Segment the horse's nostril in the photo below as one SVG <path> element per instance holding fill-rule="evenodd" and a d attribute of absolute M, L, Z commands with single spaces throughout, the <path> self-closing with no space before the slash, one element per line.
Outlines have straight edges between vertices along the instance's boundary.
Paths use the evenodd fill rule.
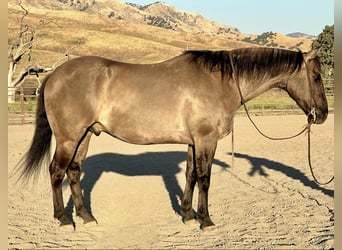
<path fill-rule="evenodd" d="M 317 115 L 315 107 L 313 107 L 310 112 L 310 113 L 312 120 L 313 123 L 316 123 Z"/>

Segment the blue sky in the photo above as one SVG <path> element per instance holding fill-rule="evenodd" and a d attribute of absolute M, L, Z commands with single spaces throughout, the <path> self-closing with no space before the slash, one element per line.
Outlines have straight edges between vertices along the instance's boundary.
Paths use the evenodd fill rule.
<path fill-rule="evenodd" d="M 163 1 L 181 10 L 200 14 L 205 17 L 222 24 L 230 25 L 237 28 L 242 32 L 250 34 L 260 34 L 267 31 L 279 32 L 285 34 L 296 32 L 301 32 L 312 35 L 318 35 L 324 29 L 325 25 L 332 25 L 334 22 L 334 0 L 244 0 L 165 0 Z M 145 5 L 155 2 L 154 0 L 121 0 L 123 1 Z"/>

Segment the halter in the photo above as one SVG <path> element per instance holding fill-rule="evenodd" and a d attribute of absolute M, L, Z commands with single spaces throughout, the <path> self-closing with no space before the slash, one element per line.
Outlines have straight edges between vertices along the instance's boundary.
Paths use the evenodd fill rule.
<path fill-rule="evenodd" d="M 251 118 L 244 100 L 241 89 L 238 76 L 236 72 L 235 65 L 231 53 L 229 53 L 229 58 L 232 70 L 232 75 L 233 79 L 236 83 L 237 87 L 240 97 L 240 101 L 243 106 L 247 116 L 257 131 L 263 136 L 268 139 L 273 140 L 286 140 L 295 138 L 307 131 L 308 137 L 308 162 L 312 176 L 315 182 L 320 185 L 326 185 L 330 183 L 334 180 L 334 176 L 328 181 L 323 183 L 319 181 L 314 174 L 311 162 L 311 141 L 310 139 L 311 125 L 316 122 L 317 116 L 315 106 L 311 105 L 312 108 L 309 115 L 312 115 L 312 119 L 305 125 L 303 129 L 296 134 L 291 136 L 285 137 L 273 137 L 269 136 L 262 132 Z M 307 64 L 304 59 L 304 63 L 306 67 L 306 71 L 307 79 L 310 87 L 311 95 L 313 92 L 310 77 L 309 70 Z M 232 165 L 234 165 L 234 141 L 233 128 L 232 131 Z"/>
<path fill-rule="evenodd" d="M 312 84 L 311 80 L 308 66 L 306 61 L 304 59 L 304 63 L 306 68 L 306 74 L 310 89 L 311 95 L 312 97 L 313 95 L 313 91 Z M 310 123 L 315 123 L 316 121 L 317 116 L 316 114 L 316 110 L 314 105 L 312 105 L 313 101 L 311 97 L 311 110 L 309 114 L 310 115 L 312 115 L 312 120 L 308 123 L 312 124 Z"/>

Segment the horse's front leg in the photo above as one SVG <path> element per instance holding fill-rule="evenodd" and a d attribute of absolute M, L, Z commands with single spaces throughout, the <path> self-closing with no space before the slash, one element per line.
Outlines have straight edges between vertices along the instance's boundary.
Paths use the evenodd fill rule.
<path fill-rule="evenodd" d="M 184 193 L 181 205 L 181 210 L 183 218 L 183 222 L 185 223 L 189 221 L 193 220 L 196 218 L 194 210 L 192 208 L 192 204 L 194 187 L 196 183 L 196 174 L 194 160 L 194 146 L 189 144 L 188 149 L 187 157 L 186 178 L 186 183 L 184 191 Z"/>
<path fill-rule="evenodd" d="M 201 229 L 209 226 L 213 226 L 214 224 L 210 218 L 208 208 L 208 194 L 210 183 L 212 162 L 213 162 L 214 157 L 217 144 L 217 139 L 208 135 L 208 136 L 200 138 L 195 142 L 195 157 L 196 175 L 198 186 L 199 192 L 198 201 L 197 218 L 201 225 Z"/>

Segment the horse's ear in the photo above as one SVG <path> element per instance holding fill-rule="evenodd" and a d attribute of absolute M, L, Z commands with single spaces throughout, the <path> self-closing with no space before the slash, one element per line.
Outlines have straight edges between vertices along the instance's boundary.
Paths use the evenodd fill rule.
<path fill-rule="evenodd" d="M 308 60 L 316 58 L 316 56 L 319 54 L 320 50 L 320 46 L 319 48 L 313 49 L 310 51 L 306 53 L 304 53 L 304 55 L 305 61 L 309 61 Z"/>

